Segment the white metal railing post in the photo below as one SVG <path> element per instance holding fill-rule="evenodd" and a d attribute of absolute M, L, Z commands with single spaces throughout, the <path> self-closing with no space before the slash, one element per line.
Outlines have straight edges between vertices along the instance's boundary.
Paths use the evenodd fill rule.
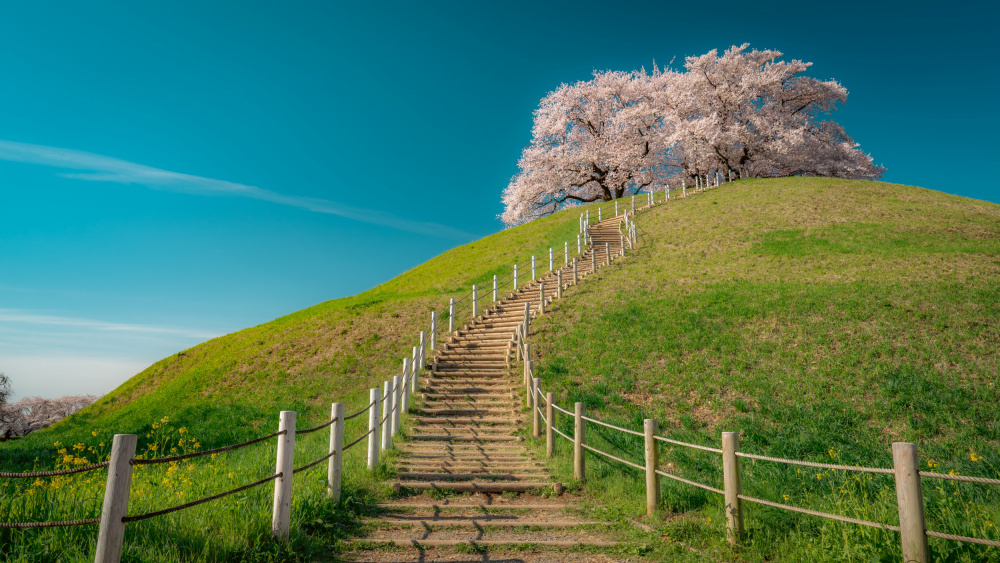
<path fill-rule="evenodd" d="M 450 298 L 449 307 L 449 334 L 454 334 L 454 324 L 455 306 L 455 302 L 454 298 Z"/>
<path fill-rule="evenodd" d="M 540 385 L 540 378 L 535 378 L 533 377 L 531 381 L 531 386 L 534 406 L 533 407 L 533 425 L 532 436 L 537 439 L 541 436 L 540 403 L 539 404 L 540 395 L 539 391 Z"/>
<path fill-rule="evenodd" d="M 328 461 L 328 477 L 327 493 L 329 498 L 335 503 L 339 503 L 341 497 L 342 481 L 343 439 L 345 422 L 345 405 L 341 403 L 333 403 L 331 410 L 331 420 L 336 420 L 331 426 L 329 450 L 328 454 L 333 454 Z"/>
<path fill-rule="evenodd" d="M 658 431 L 656 419 L 646 419 L 644 422 L 644 443 L 646 478 L 646 489 L 647 511 L 647 515 L 653 515 L 657 509 L 660 501 L 660 491 L 659 476 L 656 472 L 659 465 L 658 448 L 654 437 Z"/>
<path fill-rule="evenodd" d="M 533 281 L 537 280 L 536 267 L 536 257 L 532 255 L 531 263 L 532 281 Z"/>
<path fill-rule="evenodd" d="M 492 300 L 494 304 L 497 302 L 498 292 L 498 276 L 494 273 L 493 279 L 493 283 Z"/>
<path fill-rule="evenodd" d="M 296 419 L 296 411 L 281 411 L 279 418 L 279 432 L 284 431 L 284 434 L 278 437 L 276 468 L 276 473 L 282 474 L 275 481 L 272 521 L 272 537 L 285 542 L 289 537 L 294 458 Z"/>
<path fill-rule="evenodd" d="M 478 315 L 478 302 L 477 285 L 473 283 L 472 290 L 472 318 L 475 319 Z"/>
<path fill-rule="evenodd" d="M 368 428 L 370 432 L 368 436 L 368 471 L 374 471 L 378 464 L 380 436 L 379 435 L 379 422 L 381 403 L 381 397 L 378 387 L 370 389 L 369 414 Z"/>
<path fill-rule="evenodd" d="M 399 433 L 401 426 L 402 410 L 402 401 L 405 394 L 402 388 L 402 376 L 393 376 L 393 402 L 394 410 L 392 414 L 392 435 L 394 436 Z"/>
<path fill-rule="evenodd" d="M 392 445 L 392 413 L 394 397 L 393 384 L 393 380 L 391 379 L 384 382 L 383 387 L 383 405 L 380 420 L 382 434 L 381 447 L 382 452 L 390 449 Z"/>
<path fill-rule="evenodd" d="M 895 482 L 900 528 L 903 560 L 908 563 L 929 563 L 930 559 L 927 536 L 925 530 L 925 512 L 919 473 L 919 460 L 916 443 L 894 442 L 892 448 Z"/>
<path fill-rule="evenodd" d="M 547 458 L 552 458 L 555 452 L 554 427 L 554 416 L 556 411 L 553 407 L 554 397 L 553 393 L 549 392 L 546 395 L 546 414 L 545 418 L 546 424 L 546 454 Z"/>
<path fill-rule="evenodd" d="M 121 559 L 125 527 L 122 518 L 127 515 L 132 472 L 130 461 L 134 458 L 137 440 L 137 436 L 130 434 L 116 434 L 113 438 L 104 498 L 95 555 L 95 563 L 118 563 Z"/>
<path fill-rule="evenodd" d="M 737 454 L 739 450 L 739 432 L 722 432 L 722 438 L 724 491 L 725 507 L 727 522 L 727 539 L 730 544 L 735 544 L 743 534 L 743 520 L 740 496 L 741 492 L 740 464 Z"/>
<path fill-rule="evenodd" d="M 585 440 L 585 428 L 583 416 L 585 416 L 584 403 L 576 401 L 574 413 L 574 479 L 578 482 L 586 482 L 585 469 L 584 446 Z"/>
<path fill-rule="evenodd" d="M 409 406 L 409 395 L 410 395 L 408 387 L 412 380 L 411 369 L 412 371 L 412 363 L 410 358 L 404 358 L 402 371 L 404 375 L 400 377 L 400 384 L 402 388 L 400 390 L 401 408 L 397 411 L 400 415 L 403 413 L 408 412 Z"/>

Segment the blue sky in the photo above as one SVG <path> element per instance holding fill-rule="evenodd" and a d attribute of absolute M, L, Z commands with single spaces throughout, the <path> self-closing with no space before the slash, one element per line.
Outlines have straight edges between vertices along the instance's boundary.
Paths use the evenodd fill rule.
<path fill-rule="evenodd" d="M 502 4 L 202 2 L 140 3 L 21 2 L 0 4 L 0 360 L 19 396 L 108 391 L 155 360 L 211 337 L 257 324 L 328 299 L 358 293 L 454 246 L 499 230 L 500 195 L 530 137 L 531 113 L 543 96 L 560 84 L 588 78 L 592 70 L 648 68 L 744 42 L 814 63 L 810 76 L 838 79 L 850 92 L 849 102 L 834 116 L 888 171 L 884 179 L 1000 202 L 993 145 L 1000 114 L 993 106 L 998 79 L 993 45 L 998 13 L 984 4 L 842 3 L 516 3 Z"/>

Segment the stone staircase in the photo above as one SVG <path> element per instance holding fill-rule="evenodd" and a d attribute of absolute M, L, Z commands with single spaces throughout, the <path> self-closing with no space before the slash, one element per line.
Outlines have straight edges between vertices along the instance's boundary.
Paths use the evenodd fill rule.
<path fill-rule="evenodd" d="M 380 506 L 383 515 L 368 522 L 373 532 L 361 542 L 370 549 L 353 551 L 354 561 L 459 561 L 474 549 L 478 561 L 616 561 L 603 554 L 564 548 L 596 549 L 617 545 L 600 530 L 604 525 L 577 517 L 576 498 L 563 492 L 563 484 L 554 481 L 541 462 L 535 460 L 522 441 L 529 416 L 523 411 L 524 397 L 520 374 L 513 374 L 512 365 L 516 355 L 515 335 L 524 318 L 525 303 L 535 315 L 543 295 L 547 305 L 558 295 L 558 269 L 522 287 L 445 339 L 426 366 L 429 371 L 420 381 L 421 400 L 409 417 L 407 440 L 398 442 L 397 500 Z M 578 277 L 583 278 L 605 264 L 607 252 L 614 258 L 622 250 L 617 217 L 590 226 L 593 247 L 578 258 Z M 561 268 L 564 287 L 573 283 L 572 263 Z M 516 548 L 516 558 L 509 558 L 506 550 Z"/>

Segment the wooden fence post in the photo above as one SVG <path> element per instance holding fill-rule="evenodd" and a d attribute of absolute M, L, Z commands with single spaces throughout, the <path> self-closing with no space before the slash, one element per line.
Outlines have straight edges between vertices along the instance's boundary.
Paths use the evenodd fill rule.
<path fill-rule="evenodd" d="M 632 195 L 631 200 L 631 210 L 633 214 L 635 211 L 635 197 L 636 196 Z"/>
<path fill-rule="evenodd" d="M 533 414 L 533 425 L 532 436 L 537 439 L 541 436 L 540 407 L 539 399 L 540 397 L 539 389 L 540 385 L 540 378 L 536 378 L 532 377 L 532 386 L 533 406 L 532 410 Z"/>
<path fill-rule="evenodd" d="M 554 248 L 550 247 L 549 252 L 549 272 L 551 272 L 554 268 L 554 262 L 553 249 Z"/>
<path fill-rule="evenodd" d="M 540 314 L 545 314 L 545 285 L 543 281 L 539 285 L 539 291 L 540 301 L 538 309 Z"/>
<path fill-rule="evenodd" d="M 611 259 L 610 251 L 610 247 L 608 242 L 605 243 L 606 259 L 606 265 L 610 265 Z"/>
<path fill-rule="evenodd" d="M 573 285 L 576 285 L 578 282 L 578 259 L 574 256 L 573 263 Z"/>
<path fill-rule="evenodd" d="M 563 281 L 562 268 L 557 273 L 557 293 L 556 298 L 561 300 L 563 289 Z"/>
<path fill-rule="evenodd" d="M 553 393 L 549 392 L 546 395 L 546 454 L 547 458 L 552 458 L 555 452 L 554 427 L 554 416 L 557 411 L 553 408 L 554 397 Z"/>
<path fill-rule="evenodd" d="M 478 315 L 478 304 L 477 285 L 473 283 L 472 290 L 472 304 L 471 308 L 472 312 L 472 319 L 475 319 Z"/>
<path fill-rule="evenodd" d="M 531 268 L 532 276 L 531 274 L 532 281 L 533 281 L 537 280 L 536 267 L 536 257 L 532 256 L 531 264 Z"/>
<path fill-rule="evenodd" d="M 591 254 L 591 273 L 595 273 L 596 271 L 596 255 L 597 249 L 592 246 L 590 250 Z"/>
<path fill-rule="evenodd" d="M 397 411 L 398 415 L 408 411 L 409 407 L 409 398 L 408 385 L 411 381 L 411 367 L 412 363 L 410 358 L 403 358 L 403 376 L 400 377 L 400 388 L 401 409 Z"/>
<path fill-rule="evenodd" d="M 429 345 L 431 349 L 435 349 L 437 346 L 437 318 L 436 311 L 431 311 L 431 326 L 430 341 Z"/>
<path fill-rule="evenodd" d="M 449 320 L 448 318 L 449 326 L 449 335 L 453 335 L 454 331 L 454 322 L 455 306 L 455 302 L 454 298 L 450 298 L 449 305 Z"/>
<path fill-rule="evenodd" d="M 276 472 L 282 475 L 275 480 L 274 496 L 272 518 L 272 537 L 281 541 L 286 541 L 289 535 L 294 457 L 296 422 L 296 411 L 281 411 L 279 421 L 279 432 L 283 431 L 286 433 L 278 437 Z"/>
<path fill-rule="evenodd" d="M 492 302 L 495 304 L 497 301 L 498 285 L 498 277 L 495 273 L 493 277 L 493 281 Z"/>
<path fill-rule="evenodd" d="M 380 413 L 381 397 L 378 387 L 370 389 L 370 402 L 368 428 L 370 432 L 368 436 L 368 471 L 374 471 L 378 464 L 380 439 L 378 426 Z"/>
<path fill-rule="evenodd" d="M 342 487 L 343 438 L 345 422 L 345 405 L 341 403 L 333 403 L 331 411 L 331 419 L 337 419 L 331 426 L 329 453 L 333 454 L 328 463 L 328 495 L 334 503 L 339 503 Z"/>
<path fill-rule="evenodd" d="M 530 322 L 530 304 L 525 302 L 524 309 L 524 316 L 523 323 L 522 338 L 526 340 L 529 334 Z"/>
<path fill-rule="evenodd" d="M 564 265 L 567 265 L 569 262 L 569 244 L 567 240 L 565 243 L 564 241 Z"/>
<path fill-rule="evenodd" d="M 413 357 L 411 363 L 411 384 L 410 389 L 411 393 L 415 393 L 419 390 L 418 383 L 421 370 L 423 366 L 422 357 L 422 346 L 413 347 Z M 423 332 L 421 332 L 421 341 L 423 341 Z"/>
<path fill-rule="evenodd" d="M 518 265 L 514 263 L 513 274 L 513 290 L 515 293 L 518 289 Z"/>
<path fill-rule="evenodd" d="M 625 255 L 625 239 L 624 235 L 620 235 L 620 255 L 623 256 Z"/>
<path fill-rule="evenodd" d="M 600 206 L 598 208 L 598 222 L 601 222 L 602 220 L 602 210 Z"/>
<path fill-rule="evenodd" d="M 514 343 L 516 351 L 516 355 L 517 361 L 522 361 L 523 359 L 522 338 L 521 333 L 523 325 L 518 325 L 515 329 Z"/>
<path fill-rule="evenodd" d="M 393 405 L 394 409 L 392 419 L 392 435 L 395 436 L 399 431 L 401 427 L 402 410 L 402 401 L 405 394 L 402 388 L 402 376 L 393 376 Z"/>
<path fill-rule="evenodd" d="M 426 356 L 427 346 L 426 331 L 420 331 L 420 350 L 417 369 L 417 373 L 420 374 L 425 369 L 426 363 Z M 418 389 L 415 378 L 415 383 L 413 389 L 415 393 Z"/>
<path fill-rule="evenodd" d="M 582 251 L 581 246 L 581 236 L 579 233 L 577 236 L 577 252 L 579 255 Z"/>
<path fill-rule="evenodd" d="M 534 398 L 531 392 L 531 383 L 533 379 L 533 361 L 527 359 L 525 363 L 526 369 L 526 375 L 524 383 L 526 394 L 526 407 L 535 407 Z"/>
<path fill-rule="evenodd" d="M 616 199 L 614 203 L 615 203 L 615 215 L 616 217 L 619 216 L 619 209 L 618 200 Z"/>
<path fill-rule="evenodd" d="M 738 497 L 741 493 L 741 483 L 739 459 L 736 454 L 739 450 L 739 432 L 722 432 L 722 439 L 724 484 L 725 509 L 727 518 L 727 539 L 730 544 L 735 544 L 743 534 L 743 522 L 741 506 L 741 501 Z"/>
<path fill-rule="evenodd" d="M 585 422 L 582 417 L 585 416 L 584 403 L 576 401 L 574 415 L 574 479 L 578 482 L 586 482 L 585 469 L 584 446 L 585 440 Z"/>
<path fill-rule="evenodd" d="M 896 493 L 899 517 L 903 560 L 907 563 L 930 563 L 928 542 L 925 530 L 925 515 L 919 471 L 919 461 L 917 447 L 914 443 L 894 442 L 892 446 Z"/>
<path fill-rule="evenodd" d="M 381 450 L 386 451 L 390 449 L 392 445 L 392 411 L 394 398 L 393 383 L 393 379 L 384 382 L 383 386 L 384 390 L 383 394 L 384 398 L 381 416 L 379 420 L 382 425 L 382 431 Z"/>
<path fill-rule="evenodd" d="M 121 519 L 127 514 L 132 473 L 131 461 L 134 457 L 138 436 L 130 434 L 115 434 L 113 438 L 111 453 L 108 468 L 108 474 L 95 555 L 95 563 L 118 563 L 121 559 L 125 526 Z"/>
<path fill-rule="evenodd" d="M 646 476 L 646 488 L 647 514 L 650 515 L 654 514 L 658 507 L 660 500 L 660 490 L 659 475 L 655 472 L 659 465 L 658 447 L 654 437 L 658 431 L 656 419 L 646 419 L 644 422 L 644 444 Z"/>

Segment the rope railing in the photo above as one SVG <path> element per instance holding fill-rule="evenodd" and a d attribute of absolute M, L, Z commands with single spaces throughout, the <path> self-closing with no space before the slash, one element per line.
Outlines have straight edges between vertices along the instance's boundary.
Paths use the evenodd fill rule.
<path fill-rule="evenodd" d="M 351 415 L 345 416 L 344 419 L 345 421 L 353 419 L 361 415 L 367 413 L 376 403 L 371 401 L 366 407 L 359 411 Z"/>
<path fill-rule="evenodd" d="M 295 432 L 296 436 L 301 435 L 309 434 L 328 427 L 339 420 L 335 417 L 334 418 L 319 425 L 315 427 L 309 429 L 303 430 L 296 430 Z"/>
<path fill-rule="evenodd" d="M 280 436 L 287 434 L 286 429 L 278 432 L 265 436 L 241 443 L 208 450 L 175 456 L 161 458 L 147 459 L 132 459 L 129 461 L 130 465 L 150 465 L 167 463 L 221 453 L 242 448 Z"/>
<path fill-rule="evenodd" d="M 346 451 L 352 447 L 360 442 L 374 432 L 378 430 L 377 426 L 376 428 L 371 429 L 357 439 L 348 444 L 343 447 L 343 451 Z"/>
<path fill-rule="evenodd" d="M 698 445 L 696 444 L 688 443 L 660 436 L 654 436 L 654 440 L 672 444 L 680 446 L 687 447 L 709 452 L 721 454 L 724 452 L 721 449 Z"/>
<path fill-rule="evenodd" d="M 89 519 L 84 519 L 64 521 L 34 522 L 0 522 L 0 528 L 15 529 L 46 528 L 53 527 L 66 527 L 83 525 L 100 524 L 100 518 L 91 518 Z"/>
<path fill-rule="evenodd" d="M 738 498 L 746 501 L 773 507 L 834 520 L 892 531 L 899 532 L 900 528 L 899 526 L 884 524 L 828 513 L 783 504 L 739 494 Z"/>
<path fill-rule="evenodd" d="M 924 530 L 927 536 L 932 537 L 976 544 L 994 547 L 1000 547 L 1000 541 L 977 538 L 950 534 L 932 531 L 930 530 Z"/>
<path fill-rule="evenodd" d="M 620 427 L 601 421 L 588 417 L 584 416 L 583 415 L 582 419 L 595 424 L 615 430 L 620 431 L 625 433 L 642 437 L 645 435 L 641 432 L 640 432 Z"/>
<path fill-rule="evenodd" d="M 1000 484 L 1000 479 L 994 479 L 977 477 L 954 474 L 945 474 L 920 471 L 919 474 L 922 477 L 941 479 L 982 484 Z"/>
<path fill-rule="evenodd" d="M 594 453 L 601 455 L 624 464 L 644 471 L 645 467 L 641 465 L 631 462 L 598 449 L 593 447 L 586 444 L 582 444 L 583 448 Z"/>
<path fill-rule="evenodd" d="M 786 459 L 747 453 L 743 452 L 736 452 L 736 456 L 750 459 L 767 461 L 818 468 L 871 473 L 880 474 L 891 474 L 895 471 L 890 468 L 879 468 L 833 464 Z"/>
<path fill-rule="evenodd" d="M 719 494 L 724 494 L 725 492 L 721 489 L 720 489 L 694 481 L 683 478 L 671 473 L 656 469 L 655 474 L 662 476 L 700 488 Z"/>
<path fill-rule="evenodd" d="M 322 457 L 299 468 L 293 469 L 293 475 L 303 471 L 307 470 L 332 457 L 338 453 L 337 451 L 333 451 Z"/>
<path fill-rule="evenodd" d="M 237 488 L 214 495 L 172 507 L 149 513 L 121 518 L 122 523 L 134 522 L 168 514 L 174 512 L 202 504 L 249 489 L 282 477 L 283 473 L 280 472 L 276 474 Z"/>
<path fill-rule="evenodd" d="M 70 469 L 19 473 L 4 472 L 0 472 L 0 478 L 30 478 L 56 476 L 67 475 L 85 472 L 103 468 L 108 466 L 109 462 L 104 462 L 93 464 Z"/>

